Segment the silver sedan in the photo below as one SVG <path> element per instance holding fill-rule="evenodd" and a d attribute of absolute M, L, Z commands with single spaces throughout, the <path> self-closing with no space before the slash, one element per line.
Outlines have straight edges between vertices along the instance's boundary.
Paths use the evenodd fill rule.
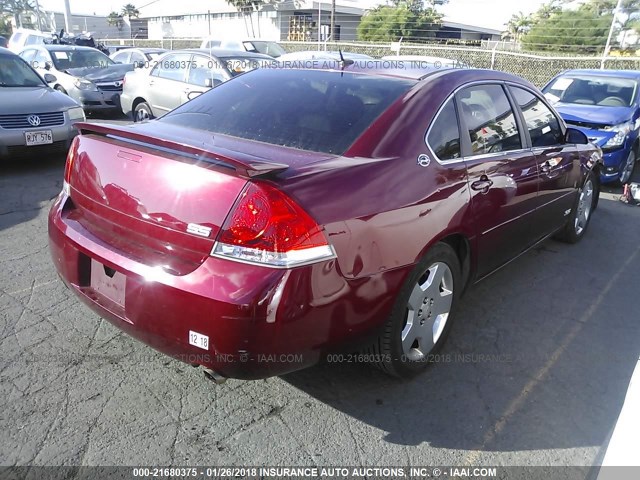
<path fill-rule="evenodd" d="M 0 48 L 0 118 L 0 157 L 15 157 L 27 153 L 59 151 L 65 153 L 76 133 L 73 123 L 85 120 L 83 109 L 71 98 L 50 88 L 45 81 L 55 81 L 55 77 L 44 80 L 20 57 L 6 49 Z"/>

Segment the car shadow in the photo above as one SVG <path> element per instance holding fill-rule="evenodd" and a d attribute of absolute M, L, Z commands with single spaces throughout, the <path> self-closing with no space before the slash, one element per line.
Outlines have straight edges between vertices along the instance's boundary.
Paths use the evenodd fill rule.
<path fill-rule="evenodd" d="M 58 153 L 54 155 L 23 156 L 17 158 L 1 159 L 0 164 L 0 231 L 28 221 L 40 215 L 42 209 L 46 209 L 51 200 L 55 198 L 61 190 L 63 181 L 65 158 L 64 154 Z"/>
<path fill-rule="evenodd" d="M 281 377 L 288 383 L 340 411 L 385 432 L 384 440 L 393 444 L 416 445 L 427 442 L 430 446 L 468 451 L 509 452 L 594 446 L 599 447 L 605 444 L 618 416 L 640 349 L 640 326 L 637 321 L 637 290 L 636 273 L 640 268 L 640 221 L 634 223 L 629 234 L 621 237 L 619 229 L 627 229 L 628 217 L 617 202 L 603 201 L 592 221 L 589 233 L 578 245 L 567 245 L 549 240 L 476 286 L 470 288 L 460 302 L 456 320 L 447 343 L 427 372 L 407 382 L 390 378 L 374 369 L 347 362 L 322 365 Z M 474 464 L 472 452 L 467 460 Z"/>

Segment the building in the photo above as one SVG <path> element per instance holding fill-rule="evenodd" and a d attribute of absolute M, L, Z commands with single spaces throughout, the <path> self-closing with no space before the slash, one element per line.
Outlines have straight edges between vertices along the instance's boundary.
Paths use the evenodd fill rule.
<path fill-rule="evenodd" d="M 290 40 L 304 41 L 309 40 L 326 40 L 329 32 L 331 1 L 321 2 L 317 0 L 288 0 L 274 4 L 267 4 L 259 11 L 244 15 L 224 0 L 213 0 L 205 3 L 188 0 L 182 0 L 178 6 L 167 2 L 157 2 L 139 8 L 141 17 L 148 21 L 148 39 L 181 38 L 200 38 L 208 36 L 221 37 L 252 37 L 275 41 Z M 364 11 L 356 0 L 337 0 L 335 21 L 336 29 L 336 40 L 356 40 L 357 36 L 356 30 Z"/>

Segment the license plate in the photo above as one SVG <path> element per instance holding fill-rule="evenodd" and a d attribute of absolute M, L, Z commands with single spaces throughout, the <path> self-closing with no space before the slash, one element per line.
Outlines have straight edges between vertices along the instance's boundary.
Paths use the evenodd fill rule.
<path fill-rule="evenodd" d="M 51 130 L 43 130 L 41 131 L 37 131 L 25 132 L 25 141 L 27 146 L 41 145 L 53 143 L 53 136 Z"/>
<path fill-rule="evenodd" d="M 109 269 L 99 262 L 92 259 L 91 264 L 91 288 L 105 297 L 122 307 L 125 305 L 126 277 L 124 274 Z"/>
<path fill-rule="evenodd" d="M 205 335 L 193 331 L 189 331 L 189 343 L 201 349 L 208 350 L 209 344 L 209 337 Z"/>

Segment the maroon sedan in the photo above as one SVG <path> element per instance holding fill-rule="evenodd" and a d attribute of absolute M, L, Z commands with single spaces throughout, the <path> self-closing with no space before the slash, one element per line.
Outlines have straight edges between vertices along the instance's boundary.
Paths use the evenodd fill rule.
<path fill-rule="evenodd" d="M 277 375 L 310 366 L 330 353 L 360 351 L 362 360 L 377 364 L 388 373 L 406 377 L 422 370 L 445 339 L 453 321 L 456 304 L 466 285 L 480 280 L 552 234 L 572 243 L 582 239 L 597 204 L 601 154 L 579 131 L 569 129 L 536 88 L 520 78 L 493 71 L 451 69 L 427 71 L 366 69 L 351 65 L 341 69 L 263 69 L 242 75 L 183 105 L 158 120 L 132 126 L 82 124 L 68 156 L 63 189 L 49 213 L 49 231 L 52 259 L 64 282 L 94 311 L 137 339 L 179 360 L 204 367 L 211 377 L 252 379 Z"/>

